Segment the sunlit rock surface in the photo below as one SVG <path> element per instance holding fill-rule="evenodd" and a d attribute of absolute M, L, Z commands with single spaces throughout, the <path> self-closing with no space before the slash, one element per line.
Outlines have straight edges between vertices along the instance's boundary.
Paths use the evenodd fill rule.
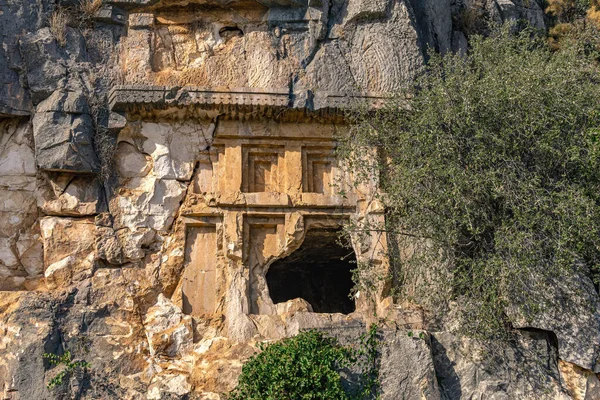
<path fill-rule="evenodd" d="M 457 22 L 463 10 L 479 2 L 494 21 L 525 19 L 538 28 L 545 28 L 542 7 L 537 1 L 263 0 L 114 0 L 65 27 L 65 45 L 58 43 L 48 21 L 58 6 L 50 0 L 8 0 L 0 3 L 0 280 L 0 391 L 3 399 L 18 400 L 65 398 L 174 399 L 222 399 L 236 384 L 244 361 L 254 353 L 258 342 L 281 339 L 309 328 L 323 329 L 345 342 L 355 342 L 375 316 L 388 320 L 381 330 L 381 378 L 383 399 L 537 398 L 598 399 L 598 297 L 591 283 L 558 286 L 548 316 L 532 324 L 522 324 L 520 341 L 499 350 L 503 357 L 490 359 L 483 349 L 450 331 L 429 332 L 422 310 L 395 304 L 383 283 L 344 302 L 353 263 L 372 260 L 380 274 L 387 272 L 386 237 L 350 238 L 350 248 L 338 247 L 330 239 L 346 222 L 383 222 L 384 207 L 371 199 L 378 183 L 356 187 L 335 158 L 336 138 L 348 131 L 341 110 L 358 97 L 374 107 L 409 83 L 425 63 L 428 50 L 466 52 L 469 29 Z M 84 376 L 74 374 L 58 389 L 45 388 L 59 370 L 43 358 L 44 353 L 62 354 L 66 350 L 92 365 Z M 585 304 L 565 304 L 564 298 L 575 291 L 585 293 Z M 352 256 L 344 262 L 327 263 L 345 252 Z M 73 19 L 82 13 L 71 1 Z"/>

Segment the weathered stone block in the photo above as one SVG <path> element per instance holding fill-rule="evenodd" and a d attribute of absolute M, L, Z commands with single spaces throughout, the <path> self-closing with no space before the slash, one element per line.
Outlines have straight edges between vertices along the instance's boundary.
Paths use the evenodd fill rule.
<path fill-rule="evenodd" d="M 90 108 L 86 96 L 80 91 L 56 90 L 50 96 L 37 106 L 36 113 L 45 112 L 60 112 L 74 114 L 90 114 Z"/>
<path fill-rule="evenodd" d="M 423 331 L 418 332 L 412 331 L 384 329 L 378 332 L 379 372 L 379 377 L 382 400 L 394 400 L 398 399 L 415 400 L 439 400 L 441 397 L 433 361 L 429 334 Z M 366 330 L 364 326 L 339 326 L 323 329 L 327 334 L 337 338 L 344 345 L 356 346 L 359 342 L 360 336 L 364 334 Z M 357 365 L 343 373 L 345 384 L 350 389 L 356 388 L 359 383 L 358 378 L 363 371 Z"/>
<path fill-rule="evenodd" d="M 21 67 L 21 58 L 16 45 L 18 35 L 21 31 L 23 25 L 27 25 L 30 22 L 23 12 L 26 5 L 23 1 L 12 7 L 2 7 L 2 12 L 0 15 L 0 116 L 22 116 L 30 114 L 32 107 L 30 96 L 25 84 L 18 74 Z"/>
<path fill-rule="evenodd" d="M 543 331 L 530 332 L 521 331 L 512 342 L 488 342 L 484 345 L 473 340 L 447 332 L 432 332 L 432 349 L 436 375 L 445 399 L 479 398 L 484 399 L 521 399 L 531 398 L 562 399 L 563 395 L 557 363 L 557 349 L 551 334 Z"/>
<path fill-rule="evenodd" d="M 181 309 L 174 305 L 171 301 L 160 294 L 155 304 L 146 313 L 144 322 L 150 347 L 150 355 L 155 356 L 180 357 L 185 353 L 187 348 L 192 346 L 193 342 L 193 338 L 192 321 L 191 317 L 183 314 Z"/>
<path fill-rule="evenodd" d="M 523 0 L 495 0 L 496 7 L 493 6 L 489 8 L 497 8 L 491 12 L 492 16 L 499 12 L 501 21 L 506 21 L 510 20 L 514 21 L 525 20 L 533 27 L 542 30 L 546 28 L 543 8 L 539 5 L 537 1 Z"/>
<path fill-rule="evenodd" d="M 49 96 L 57 89 L 66 85 L 68 63 L 85 62 L 87 55 L 83 39 L 80 33 L 71 28 L 67 27 L 67 35 L 65 48 L 61 48 L 48 28 L 44 28 L 34 33 L 30 33 L 22 37 L 19 44 L 22 57 L 27 74 L 27 80 L 33 103 L 37 104 Z"/>
<path fill-rule="evenodd" d="M 67 180 L 66 185 L 55 185 L 54 195 L 49 198 L 42 206 L 42 210 L 48 215 L 73 216 L 88 216 L 95 215 L 106 208 L 103 192 L 100 183 L 97 179 L 86 177 L 80 177 L 65 176 L 56 178 L 61 181 Z"/>
<path fill-rule="evenodd" d="M 91 116 L 87 113 L 88 109 L 87 101 L 81 93 L 73 92 L 56 92 L 37 107 L 39 110 L 33 118 L 33 128 L 36 153 L 36 162 L 39 169 L 50 171 L 65 171 L 89 173 L 96 173 L 99 169 L 99 162 L 93 147 L 93 139 L 95 128 Z"/>
<path fill-rule="evenodd" d="M 40 220 L 41 235 L 43 239 L 45 274 L 47 284 L 50 288 L 67 287 L 90 276 L 94 266 L 95 258 L 95 226 L 93 218 L 72 218 L 46 217 Z"/>

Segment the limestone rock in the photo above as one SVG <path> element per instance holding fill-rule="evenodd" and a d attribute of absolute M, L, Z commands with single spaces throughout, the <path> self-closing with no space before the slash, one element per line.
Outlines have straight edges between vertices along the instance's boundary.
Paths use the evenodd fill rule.
<path fill-rule="evenodd" d="M 95 224 L 92 218 L 75 219 L 71 218 L 45 217 L 40 222 L 41 232 L 44 248 L 44 254 L 45 274 L 47 283 L 50 288 L 67 287 L 76 282 L 90 277 L 94 267 L 95 257 Z"/>
<path fill-rule="evenodd" d="M 377 0 L 373 1 L 363 0 L 353 0 L 348 2 L 348 9 L 346 19 L 347 22 L 355 19 L 362 19 L 377 20 L 386 17 L 387 11 L 390 4 L 390 0 Z"/>
<path fill-rule="evenodd" d="M 527 332 L 523 331 L 517 342 L 512 345 L 504 343 L 489 343 L 488 349 L 468 339 L 458 337 L 448 332 L 432 333 L 432 351 L 436 374 L 443 399 L 481 398 L 500 399 L 525 398 L 538 398 L 557 399 L 564 398 L 559 375 L 556 344 L 548 332 Z"/>
<path fill-rule="evenodd" d="M 119 148 L 125 158 L 120 170 L 125 178 L 136 176 L 144 176 L 148 171 L 149 165 L 145 158 L 149 155 L 152 160 L 152 171 L 154 176 L 159 179 L 172 179 L 190 181 L 195 163 L 200 153 L 211 146 L 214 127 L 210 123 L 206 124 L 187 123 L 173 124 L 146 122 L 139 126 L 133 125 L 131 129 L 121 133 Z M 137 146 L 137 152 L 131 146 Z"/>
<path fill-rule="evenodd" d="M 44 272 L 45 277 L 47 286 L 51 289 L 55 289 L 59 287 L 69 286 L 73 277 L 73 272 L 74 264 L 78 262 L 73 256 L 69 256 L 48 266 Z"/>
<path fill-rule="evenodd" d="M 165 374 L 156 378 L 156 382 L 153 382 L 149 387 L 147 398 L 149 400 L 161 400 L 167 398 L 180 398 L 185 395 L 189 394 L 192 389 L 191 385 L 187 381 L 185 375 L 169 374 Z"/>
<path fill-rule="evenodd" d="M 30 284 L 31 280 L 40 278 L 43 272 L 42 251 L 39 232 L 36 222 L 38 215 L 37 205 L 39 193 L 37 185 L 35 162 L 32 146 L 32 135 L 31 126 L 25 121 L 17 119 L 0 122 L 0 274 L 4 278 L 0 284 L 0 290 L 11 290 Z"/>
<path fill-rule="evenodd" d="M 38 110 L 33 119 L 33 125 L 36 154 L 36 161 L 39 168 L 48 171 L 65 171 L 91 173 L 99 171 L 99 161 L 93 148 L 94 125 L 83 92 L 75 93 L 67 91 L 57 91 L 38 106 Z"/>
<path fill-rule="evenodd" d="M 284 303 L 280 303 L 276 304 L 277 314 L 293 313 L 298 312 L 313 312 L 312 306 L 305 300 L 301 298 L 297 298 Z"/>
<path fill-rule="evenodd" d="M 173 222 L 178 207 L 188 186 L 175 180 L 160 180 L 153 177 L 135 178 L 128 183 L 127 187 L 112 205 L 111 209 L 115 216 L 115 229 L 127 228 L 134 232 L 139 229 L 150 228 L 159 231 L 167 230 Z"/>
<path fill-rule="evenodd" d="M 382 392 L 382 399 L 414 398 L 415 399 L 440 399 L 440 394 L 437 383 L 428 335 L 424 333 L 413 332 L 415 335 L 409 336 L 406 331 L 387 332 L 383 333 L 380 377 Z"/>
<path fill-rule="evenodd" d="M 146 397 L 146 390 L 156 372 L 148 368 L 149 364 L 145 360 L 149 353 L 144 346 L 145 337 L 143 328 L 132 302 L 135 297 L 142 295 L 142 287 L 148 283 L 133 271 L 127 276 L 114 270 L 105 270 L 106 274 L 98 273 L 90 280 L 84 281 L 63 296 L 40 292 L 0 292 L 0 334 L 0 392 L 8 399 L 50 399 L 57 395 L 46 388 L 47 381 L 56 373 L 56 369 L 44 362 L 43 353 L 61 354 L 66 348 L 71 351 L 74 359 L 91 362 L 93 366 L 83 375 L 94 389 L 93 393 L 83 385 L 83 398 L 110 398 L 137 399 Z M 72 388 L 67 388 L 66 397 L 77 395 Z M 136 281 L 140 286 L 136 286 L 129 281 Z"/>
<path fill-rule="evenodd" d="M 569 276 L 563 276 L 552 283 L 544 293 L 539 293 L 546 307 L 542 313 L 529 322 L 509 311 L 516 327 L 541 329 L 552 332 L 557 335 L 559 353 L 561 360 L 577 365 L 582 368 L 596 372 L 600 371 L 600 300 L 592 282 L 586 275 L 573 273 Z"/>
<path fill-rule="evenodd" d="M 16 245 L 19 261 L 29 276 L 33 277 L 40 276 L 43 272 L 43 253 L 42 242 L 39 232 L 24 234 L 20 235 Z"/>
<path fill-rule="evenodd" d="M 45 10 L 49 8 L 47 4 L 41 4 L 29 1 L 8 1 L 1 4 L 0 23 L 0 62 L 0 115 L 9 116 L 21 116 L 30 114 L 32 107 L 30 96 L 27 86 L 21 75 L 23 71 L 22 61 L 18 46 L 18 37 L 21 32 L 35 29 L 41 25 L 41 18 Z"/>
<path fill-rule="evenodd" d="M 61 86 L 66 84 L 67 72 L 67 68 L 65 56 L 51 32 L 49 28 L 45 28 L 35 33 L 31 33 L 23 37 L 20 41 L 19 45 L 25 68 L 27 72 L 27 80 L 31 93 L 33 102 L 36 104 L 48 97 L 57 89 Z M 73 33 L 70 29 L 71 34 L 69 39 L 73 40 Z"/>
<path fill-rule="evenodd" d="M 42 210 L 48 215 L 71 216 L 91 216 L 97 214 L 105 209 L 104 195 L 98 179 L 86 177 L 75 177 L 68 175 L 65 176 L 57 177 L 51 180 L 53 195 L 42 206 Z"/>
<path fill-rule="evenodd" d="M 461 12 L 456 9 L 456 5 L 461 3 L 448 0 L 417 0 L 410 2 L 414 11 L 414 17 L 417 22 L 417 28 L 419 32 L 423 54 L 427 51 L 429 47 L 443 54 L 453 49 L 456 44 L 453 34 L 453 29 L 457 29 L 453 26 L 453 19 Z M 465 1 L 465 6 L 469 7 L 469 1 Z"/>
<path fill-rule="evenodd" d="M 192 326 L 191 317 L 183 315 L 182 311 L 162 295 L 159 295 L 156 304 L 147 311 L 144 323 L 150 348 L 151 355 L 158 357 L 169 357 L 173 358 L 183 356 L 192 342 Z"/>
<path fill-rule="evenodd" d="M 59 340 L 55 325 L 55 317 L 53 306 L 57 303 L 48 299 L 44 299 L 32 292 L 2 292 L 0 296 L 0 345 L 0 351 L 3 355 L 0 359 L 0 392 L 6 399 L 16 396 L 20 399 L 47 399 L 47 391 L 44 380 L 45 372 L 43 353 L 48 352 L 54 352 Z"/>
<path fill-rule="evenodd" d="M 591 371 L 580 368 L 570 363 L 559 360 L 559 368 L 564 385 L 570 396 L 576 400 L 592 400 L 600 397 L 600 381 L 597 376 Z"/>
<path fill-rule="evenodd" d="M 123 250 L 116 233 L 113 228 L 113 223 L 112 216 L 108 213 L 104 213 L 96 216 L 95 220 L 96 226 L 96 249 L 97 257 L 113 265 L 119 265 L 124 263 Z"/>
<path fill-rule="evenodd" d="M 546 26 L 544 17 L 543 4 L 535 0 L 531 1 L 525 0 L 494 0 L 489 8 L 491 16 L 500 20 L 501 22 L 525 20 L 534 28 L 542 30 L 546 30 Z"/>
<path fill-rule="evenodd" d="M 37 217 L 36 201 L 36 173 L 35 160 L 32 147 L 32 135 L 30 125 L 23 121 L 14 120 L 7 123 L 0 122 L 0 217 L 0 237 L 12 237 L 25 228 L 31 226 Z"/>
<path fill-rule="evenodd" d="M 175 399 L 192 398 L 219 400 L 235 386 L 244 361 L 253 354 L 257 342 L 277 340 L 311 328 L 324 329 L 349 343 L 355 343 L 375 311 L 400 325 L 423 327 L 424 310 L 398 310 L 384 284 L 376 283 L 377 304 L 369 304 L 361 291 L 350 301 L 346 291 L 340 295 L 353 306 L 343 311 L 310 293 L 326 298 L 343 277 L 313 274 L 285 280 L 287 267 L 327 255 L 321 247 L 335 247 L 324 237 L 307 232 L 338 229 L 348 218 L 378 223 L 384 217 L 385 207 L 365 200 L 377 188 L 361 187 L 354 191 L 334 157 L 335 138 L 347 129 L 336 111 L 352 92 L 368 93 L 371 102 L 404 87 L 423 67 L 428 45 L 440 52 L 467 52 L 469 34 L 456 24 L 456 14 L 474 2 L 467 0 L 249 0 L 196 0 L 192 2 L 168 0 L 114 0 L 93 15 L 93 24 L 71 22 L 64 47 L 59 45 L 48 26 L 48 17 L 58 8 L 77 1 L 7 0 L 0 3 L 0 379 L 0 397 L 13 400 L 63 398 Z M 382 398 L 513 398 L 570 396 L 587 400 L 597 397 L 598 318 L 592 283 L 580 279 L 578 285 L 566 279 L 551 296 L 550 312 L 530 324 L 515 324 L 525 329 L 518 344 L 501 348 L 501 358 L 484 358 L 478 345 L 452 334 L 385 330 L 380 334 Z M 50 393 L 45 386 L 58 369 L 43 361 L 42 353 L 61 354 L 67 350 L 93 366 L 58 393 Z M 481 5 L 497 21 L 525 19 L 544 29 L 542 1 L 486 0 Z M 384 251 L 385 238 L 352 238 L 357 262 Z M 103 134 L 116 144 L 115 154 L 103 151 L 102 163 L 111 177 L 96 178 L 101 163 L 93 148 Z M 588 309 L 565 301 L 582 288 Z M 278 269 L 285 276 L 277 281 L 281 293 L 294 295 L 276 300 L 273 273 Z M 339 181 L 351 194 L 337 197 L 333 188 Z M 378 255 L 377 266 L 387 273 L 388 261 Z M 347 371 L 350 384 L 358 371 Z"/>
<path fill-rule="evenodd" d="M 120 142 L 118 146 L 115 164 L 116 162 L 116 171 L 119 177 L 123 179 L 136 178 L 140 178 L 146 176 L 152 168 L 152 159 L 150 155 L 145 155 L 139 151 L 132 145 L 126 142 Z"/>
<path fill-rule="evenodd" d="M 379 378 L 381 386 L 381 396 L 382 400 L 409 399 L 440 399 L 440 391 L 438 387 L 436 372 L 432 356 L 430 339 L 427 333 L 401 330 L 384 330 L 378 333 L 380 358 Z M 346 327 L 324 328 L 326 333 L 339 339 L 342 344 L 355 346 L 361 335 L 365 334 L 365 329 L 364 327 Z M 351 388 L 356 384 L 356 376 L 362 371 L 358 369 L 345 373 L 345 384 Z"/>

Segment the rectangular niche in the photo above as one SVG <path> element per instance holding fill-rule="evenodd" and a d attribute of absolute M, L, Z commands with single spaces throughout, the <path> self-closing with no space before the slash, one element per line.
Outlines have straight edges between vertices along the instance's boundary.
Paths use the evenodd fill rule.
<path fill-rule="evenodd" d="M 204 224 L 196 226 L 188 226 L 186 232 L 185 265 L 183 276 L 182 292 L 183 313 L 197 316 L 216 313 L 217 309 L 218 278 L 217 273 L 217 259 L 218 245 L 216 224 Z"/>
<path fill-rule="evenodd" d="M 333 191 L 335 163 L 335 158 L 333 154 L 333 148 L 323 147 L 304 147 L 302 153 L 303 191 L 306 193 L 317 193 L 327 195 L 332 195 Z"/>
<path fill-rule="evenodd" d="M 272 257 L 276 256 L 280 250 L 280 245 L 284 237 L 285 221 L 284 217 L 263 217 L 254 216 L 246 218 L 244 233 L 244 243 L 246 243 L 245 254 L 246 264 L 249 269 L 249 286 L 250 314 L 274 314 L 275 310 L 274 306 L 269 296 L 267 284 L 265 279 L 266 269 L 266 265 Z"/>
<path fill-rule="evenodd" d="M 284 146 L 273 146 L 271 147 L 243 147 L 243 169 L 242 190 L 247 193 L 270 192 L 280 192 L 283 175 L 281 168 L 283 166 Z"/>
<path fill-rule="evenodd" d="M 194 177 L 194 193 L 198 194 L 207 193 L 214 193 L 218 191 L 219 163 L 222 159 L 224 154 L 224 150 L 223 146 L 215 146 L 209 151 L 205 151 L 201 152 L 198 160 L 199 164 Z"/>

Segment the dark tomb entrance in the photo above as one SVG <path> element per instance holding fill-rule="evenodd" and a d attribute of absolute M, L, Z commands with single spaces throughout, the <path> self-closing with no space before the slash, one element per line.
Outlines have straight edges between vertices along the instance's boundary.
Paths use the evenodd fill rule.
<path fill-rule="evenodd" d="M 270 267 L 266 277 L 271 298 L 275 304 L 284 302 L 297 298 L 302 298 L 311 304 L 314 312 L 321 313 L 339 313 L 348 314 L 355 311 L 355 302 L 349 297 L 353 284 L 351 271 L 356 268 L 356 258 L 352 248 L 342 246 L 339 242 L 340 229 L 313 229 L 308 231 L 300 248 L 286 258 L 274 262 Z"/>

